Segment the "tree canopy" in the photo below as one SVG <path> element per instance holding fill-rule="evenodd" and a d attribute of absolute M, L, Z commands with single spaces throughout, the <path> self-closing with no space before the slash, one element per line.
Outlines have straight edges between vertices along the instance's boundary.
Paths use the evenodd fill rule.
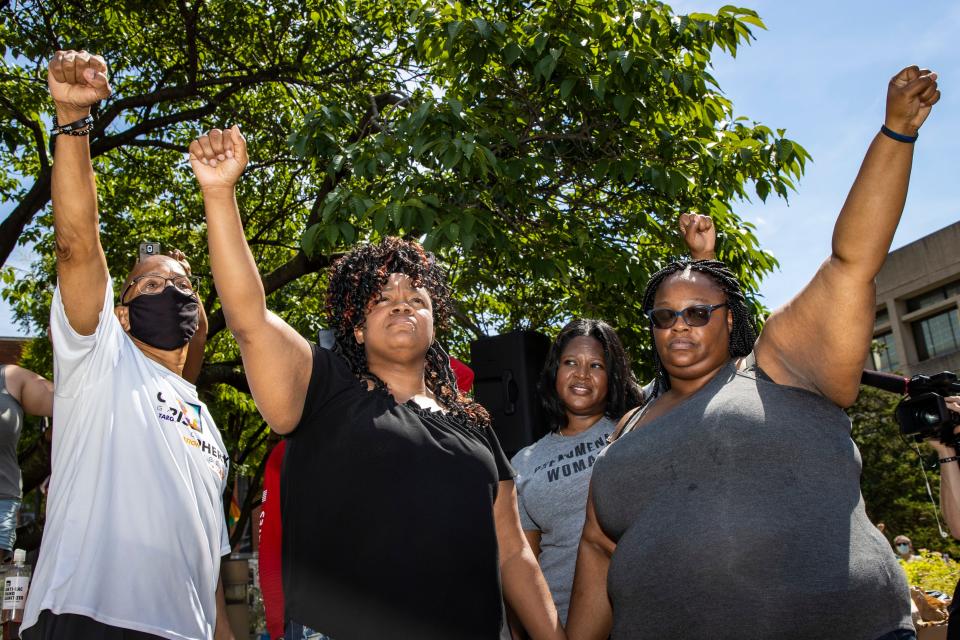
<path fill-rule="evenodd" d="M 73 0 L 11 2 L 2 6 L 0 94 L 0 199 L 13 209 L 0 226 L 0 261 L 19 243 L 38 255 L 28 275 L 4 269 L 4 292 L 25 327 L 45 328 L 55 276 L 50 205 L 49 101 L 45 81 L 46 62 L 56 49 L 75 48 L 103 54 L 110 66 L 115 93 L 98 108 L 90 145 L 98 178 L 103 246 L 115 278 L 129 270 L 140 241 L 153 240 L 185 250 L 197 274 L 209 276 L 201 200 L 184 156 L 189 140 L 210 127 L 240 124 L 253 158 L 237 194 L 246 231 L 263 279 L 270 307 L 308 337 L 324 324 L 321 302 L 327 264 L 355 243 L 394 233 L 422 239 L 447 264 L 458 305 L 455 323 L 443 338 L 454 353 L 465 357 L 469 338 L 523 327 L 553 332 L 566 320 L 579 315 L 602 317 L 616 326 L 643 375 L 648 341 L 638 300 L 649 275 L 682 251 L 675 220 L 682 211 L 710 213 L 722 235 L 720 254 L 736 271 L 755 301 L 760 279 L 777 265 L 735 210 L 744 197 L 787 197 L 809 155 L 783 132 L 738 115 L 710 73 L 712 55 L 733 55 L 764 25 L 754 11 L 726 5 L 715 14 L 676 15 L 662 3 L 618 0 L 534 1 L 385 0 L 379 4 L 348 0 L 120 2 L 101 7 Z M 210 318 L 206 363 L 198 385 L 209 401 L 241 474 L 258 478 L 267 430 L 247 394 L 236 346 L 225 328 L 214 288 L 208 279 L 202 293 Z M 43 347 L 32 350 L 37 368 L 44 366 Z"/>

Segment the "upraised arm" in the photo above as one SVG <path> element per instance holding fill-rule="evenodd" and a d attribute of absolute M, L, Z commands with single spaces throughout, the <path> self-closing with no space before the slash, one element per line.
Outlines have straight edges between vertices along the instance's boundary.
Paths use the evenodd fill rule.
<path fill-rule="evenodd" d="M 860 374 L 870 346 L 876 302 L 874 280 L 884 261 L 903 210 L 910 174 L 914 145 L 878 132 L 871 144 L 835 225 L 831 254 L 808 285 L 788 303 L 771 314 L 756 345 L 757 362 L 776 382 L 811 389 L 844 408 L 854 402 L 858 393 Z M 900 136 L 915 136 L 939 97 L 935 73 L 912 66 L 901 71 L 889 82 L 884 126 Z"/>
<path fill-rule="evenodd" d="M 956 539 L 960 539 L 960 461 L 953 460 L 940 464 L 941 485 L 940 490 L 940 504 L 944 520 L 952 536 Z M 945 445 L 938 440 L 928 440 L 929 443 L 937 453 L 939 459 L 947 459 L 955 457 L 958 453 L 956 447 Z M 945 398 L 947 406 L 951 411 L 960 412 L 960 396 L 952 396 Z M 960 428 L 956 427 L 954 435 Z"/>
<path fill-rule="evenodd" d="M 202 369 L 208 326 L 207 318 L 204 306 L 198 294 L 198 327 L 189 343 L 188 348 L 181 375 L 188 382 L 195 384 Z M 192 268 L 184 253 L 178 249 L 173 249 L 168 255 L 178 261 L 188 276 L 192 276 Z"/>
<path fill-rule="evenodd" d="M 69 324 L 80 334 L 90 335 L 96 327 L 103 303 L 108 274 L 106 260 L 100 243 L 95 178 L 90 159 L 89 136 L 56 135 L 51 192 L 53 205 L 57 258 L 57 272 L 61 295 Z M 71 124 L 89 116 L 92 105 L 109 96 L 111 92 L 107 77 L 107 65 L 102 57 L 91 55 L 84 51 L 58 51 L 48 65 L 48 87 L 55 104 L 57 121 L 60 126 Z"/>
<path fill-rule="evenodd" d="M 258 270 L 244 235 L 235 194 L 235 186 L 248 161 L 246 143 L 238 127 L 226 130 L 215 129 L 190 144 L 190 162 L 202 190 L 207 220 L 211 268 L 226 322 L 239 345 L 247 379 L 257 406 L 267 423 L 278 433 L 290 433 L 299 422 L 312 370 L 312 353 L 309 343 L 284 321 L 267 310 L 264 290 Z"/>
<path fill-rule="evenodd" d="M 711 260 L 716 259 L 716 229 L 710 216 L 691 213 L 684 213 L 679 216 L 679 223 L 680 231 L 689 250 L 693 260 Z"/>

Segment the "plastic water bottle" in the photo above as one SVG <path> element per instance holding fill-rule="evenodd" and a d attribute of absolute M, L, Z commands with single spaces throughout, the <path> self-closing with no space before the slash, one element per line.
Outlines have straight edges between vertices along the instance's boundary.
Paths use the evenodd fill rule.
<path fill-rule="evenodd" d="M 4 579 L 2 606 L 0 610 L 0 620 L 3 630 L 3 640 L 20 640 L 19 630 L 23 617 L 25 603 L 32 574 L 31 566 L 25 563 L 26 553 L 24 549 L 15 549 L 13 559 L 13 564 L 7 568 Z"/>

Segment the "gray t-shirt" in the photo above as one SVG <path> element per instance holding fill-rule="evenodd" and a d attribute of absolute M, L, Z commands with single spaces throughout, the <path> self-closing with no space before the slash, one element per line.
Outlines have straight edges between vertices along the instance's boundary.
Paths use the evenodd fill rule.
<path fill-rule="evenodd" d="M 17 457 L 17 447 L 23 424 L 23 413 L 20 403 L 8 392 L 6 384 L 6 365 L 0 365 L 0 499 L 21 499 L 21 475 Z"/>
<path fill-rule="evenodd" d="M 732 362 L 716 374 L 707 384 L 676 407 L 617 440 L 597 459 L 592 478 L 592 497 L 599 524 L 617 545 L 608 568 L 607 585 L 613 608 L 613 639 L 674 638 L 714 640 L 748 638 L 776 640 L 831 638 L 873 640 L 896 629 L 911 630 L 910 599 L 904 573 L 893 557 L 886 539 L 867 518 L 860 490 L 861 458 L 850 436 L 850 421 L 843 411 L 824 397 L 802 389 L 776 384 L 756 369 L 736 371 Z"/>
<path fill-rule="evenodd" d="M 527 531 L 540 531 L 541 537 L 539 561 L 562 621 L 566 622 L 574 574 L 578 546 L 585 518 L 585 510 L 593 462 L 616 425 L 606 417 L 579 435 L 565 436 L 551 432 L 533 444 L 519 451 L 511 462 L 517 473 L 515 480 L 518 493 L 518 502 L 522 527 Z"/>

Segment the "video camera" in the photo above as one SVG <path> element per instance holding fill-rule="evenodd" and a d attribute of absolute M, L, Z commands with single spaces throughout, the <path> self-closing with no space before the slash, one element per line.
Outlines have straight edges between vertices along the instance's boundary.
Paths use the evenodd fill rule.
<path fill-rule="evenodd" d="M 860 383 L 906 396 L 899 403 L 894 414 L 904 436 L 912 436 L 918 442 L 932 438 L 938 438 L 944 445 L 957 446 L 958 438 L 954 433 L 954 428 L 960 424 L 960 414 L 947 408 L 944 397 L 954 395 L 960 395 L 960 383 L 956 374 L 946 371 L 931 376 L 917 375 L 910 378 L 864 369 Z"/>

